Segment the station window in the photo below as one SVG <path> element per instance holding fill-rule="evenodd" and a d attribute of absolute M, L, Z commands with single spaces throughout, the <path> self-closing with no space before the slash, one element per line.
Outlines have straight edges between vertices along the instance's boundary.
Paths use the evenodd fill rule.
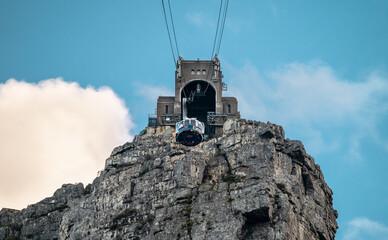
<path fill-rule="evenodd" d="M 231 106 L 232 105 L 228 104 L 228 112 L 230 115 L 231 111 Z"/>
<path fill-rule="evenodd" d="M 191 71 L 191 74 L 195 74 L 195 70 L 193 68 Z"/>
<path fill-rule="evenodd" d="M 201 71 L 199 70 L 197 70 L 197 75 L 200 75 Z"/>
<path fill-rule="evenodd" d="M 202 74 L 205 75 L 206 75 L 206 70 L 202 70 Z"/>
<path fill-rule="evenodd" d="M 168 111 L 168 105 L 166 105 L 165 108 L 165 112 L 167 115 Z"/>

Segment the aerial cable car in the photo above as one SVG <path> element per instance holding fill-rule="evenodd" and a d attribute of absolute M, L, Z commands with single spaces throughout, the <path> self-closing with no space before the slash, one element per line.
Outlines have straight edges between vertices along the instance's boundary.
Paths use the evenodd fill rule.
<path fill-rule="evenodd" d="M 187 112 L 186 103 L 187 99 L 183 97 L 183 120 L 179 122 L 176 123 L 176 141 L 186 146 L 193 146 L 197 145 L 203 141 L 204 137 L 205 129 L 205 125 L 203 122 L 199 121 L 195 118 L 187 118 Z"/>
<path fill-rule="evenodd" d="M 197 120 L 194 118 L 187 118 L 177 123 L 176 124 L 176 141 L 186 146 L 193 146 L 197 145 L 203 141 L 203 135 L 205 131 L 205 125 L 201 122 Z"/>

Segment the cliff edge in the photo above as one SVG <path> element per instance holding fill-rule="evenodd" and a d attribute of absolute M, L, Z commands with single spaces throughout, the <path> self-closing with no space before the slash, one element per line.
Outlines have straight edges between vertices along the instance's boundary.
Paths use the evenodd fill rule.
<path fill-rule="evenodd" d="M 194 147 L 186 147 L 175 142 L 174 128 L 169 127 L 147 128 L 131 142 L 115 148 L 106 162 L 105 168 L 92 184 L 85 187 L 81 184 L 65 184 L 51 196 L 22 210 L 1 209 L 0 214 L 0 239 L 175 239 L 290 239 L 309 240 L 314 239 L 325 240 L 334 239 L 337 228 L 337 211 L 333 209 L 332 192 L 325 182 L 320 168 L 306 152 L 301 142 L 284 138 L 283 127 L 274 124 L 250 121 L 239 119 L 225 122 L 222 135 L 209 139 Z"/>

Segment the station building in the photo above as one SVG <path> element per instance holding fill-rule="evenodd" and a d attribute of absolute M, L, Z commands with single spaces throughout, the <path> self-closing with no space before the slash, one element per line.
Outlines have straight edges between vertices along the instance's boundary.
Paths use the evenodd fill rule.
<path fill-rule="evenodd" d="M 186 118 L 195 118 L 205 124 L 205 136 L 210 136 L 221 131 L 224 122 L 229 118 L 240 118 L 240 114 L 238 110 L 238 100 L 234 97 L 223 97 L 222 93 L 227 90 L 227 85 L 222 82 L 223 76 L 219 59 L 216 57 L 211 60 L 184 60 L 180 56 L 176 64 L 175 78 L 175 96 L 159 96 L 157 102 L 156 115 L 149 116 L 149 127 L 164 126 L 175 126 L 176 123 Z"/>

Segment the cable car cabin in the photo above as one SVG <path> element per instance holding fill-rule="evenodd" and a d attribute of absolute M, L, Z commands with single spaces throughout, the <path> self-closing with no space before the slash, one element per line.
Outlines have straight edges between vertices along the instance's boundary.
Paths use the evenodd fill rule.
<path fill-rule="evenodd" d="M 186 146 L 193 146 L 197 145 L 203 141 L 203 136 L 205 132 L 205 124 L 199 121 L 194 118 L 188 118 L 176 123 L 176 141 Z"/>

